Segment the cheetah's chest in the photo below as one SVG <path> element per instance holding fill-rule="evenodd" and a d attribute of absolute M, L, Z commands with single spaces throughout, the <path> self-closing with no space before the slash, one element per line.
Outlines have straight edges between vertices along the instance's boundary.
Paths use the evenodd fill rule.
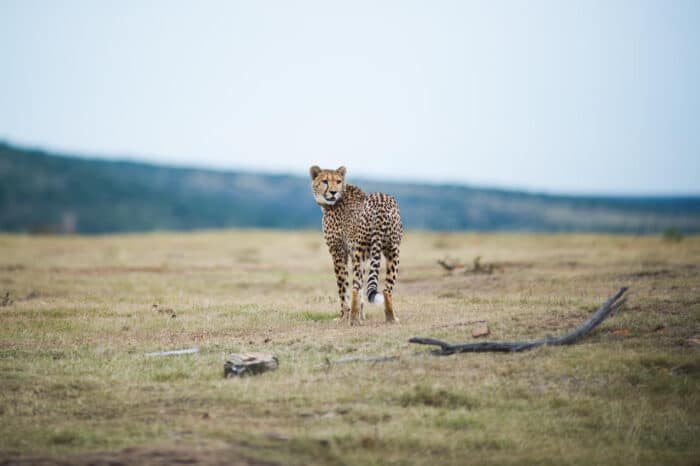
<path fill-rule="evenodd" d="M 350 212 L 346 211 L 339 211 L 325 212 L 323 220 L 323 229 L 325 238 L 329 246 L 334 247 L 339 247 L 348 252 L 357 248 L 362 242 L 364 231 L 361 212 Z"/>

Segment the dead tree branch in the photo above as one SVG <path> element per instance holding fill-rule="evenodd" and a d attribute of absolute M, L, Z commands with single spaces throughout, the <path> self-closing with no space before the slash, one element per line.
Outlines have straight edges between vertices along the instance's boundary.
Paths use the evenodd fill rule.
<path fill-rule="evenodd" d="M 625 299 L 619 300 L 629 288 L 623 287 L 613 295 L 589 318 L 571 332 L 559 337 L 547 337 L 539 340 L 519 342 L 489 342 L 458 344 L 452 344 L 432 338 L 414 337 L 409 340 L 410 343 L 439 346 L 440 350 L 434 350 L 432 354 L 441 355 L 448 355 L 463 352 L 523 352 L 541 346 L 549 345 L 553 346 L 573 344 L 585 336 L 608 317 L 610 313 L 618 309 L 625 303 Z"/>
<path fill-rule="evenodd" d="M 466 274 L 489 274 L 493 273 L 495 266 L 494 264 L 487 264 L 485 265 L 481 263 L 481 256 L 476 256 L 473 261 L 473 267 L 468 270 L 464 264 L 457 262 L 452 262 L 448 259 L 438 260 L 437 262 L 446 272 L 453 273 L 462 272 Z"/>
<path fill-rule="evenodd" d="M 446 259 L 444 260 L 438 260 L 437 263 L 443 267 L 446 271 L 451 272 L 456 270 L 457 269 L 464 269 L 464 265 L 455 263 L 456 264 L 449 263 Z"/>

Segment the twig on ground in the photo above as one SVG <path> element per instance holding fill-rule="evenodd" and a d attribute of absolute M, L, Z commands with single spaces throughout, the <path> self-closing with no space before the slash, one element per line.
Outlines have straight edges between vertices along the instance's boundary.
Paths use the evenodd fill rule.
<path fill-rule="evenodd" d="M 628 288 L 623 287 L 606 301 L 592 316 L 571 332 L 561 337 L 548 337 L 538 340 L 519 342 L 489 342 L 458 344 L 452 344 L 432 338 L 414 337 L 409 340 L 410 343 L 439 346 L 440 350 L 434 350 L 432 354 L 441 355 L 448 355 L 463 352 L 519 352 L 529 350 L 540 346 L 549 345 L 556 346 L 573 344 L 585 336 L 593 329 L 606 319 L 610 313 L 620 308 L 627 300 L 621 298 Z"/>
<path fill-rule="evenodd" d="M 177 350 L 163 351 L 157 352 L 145 353 L 145 356 L 151 357 L 156 356 L 163 356 L 178 355 L 193 354 L 199 352 L 199 348 L 194 347 L 196 348 L 192 348 Z"/>
<path fill-rule="evenodd" d="M 399 359 L 399 356 L 380 356 L 378 357 L 360 357 L 342 358 L 334 360 L 327 360 L 327 364 L 340 364 L 358 362 L 369 362 L 373 363 L 394 361 Z"/>
<path fill-rule="evenodd" d="M 482 324 L 487 322 L 486 320 L 480 319 L 482 320 L 477 320 L 458 322 L 447 324 L 433 326 L 430 328 L 434 329 L 445 328 L 450 328 L 454 327 L 471 325 L 476 324 Z"/>

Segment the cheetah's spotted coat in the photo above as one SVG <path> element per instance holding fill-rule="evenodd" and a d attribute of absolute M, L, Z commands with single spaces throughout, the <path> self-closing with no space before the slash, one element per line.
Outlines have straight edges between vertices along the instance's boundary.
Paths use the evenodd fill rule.
<path fill-rule="evenodd" d="M 324 236 L 333 260 L 341 306 L 340 314 L 341 318 L 348 318 L 352 324 L 358 323 L 360 319 L 364 319 L 362 286 L 365 261 L 369 261 L 369 271 L 366 290 L 369 303 L 380 303 L 383 296 L 386 321 L 391 322 L 399 321 L 394 314 L 392 293 L 397 277 L 399 261 L 399 248 L 402 236 L 402 225 L 398 204 L 391 195 L 380 193 L 374 193 L 367 195 L 359 188 L 345 183 L 346 167 L 341 167 L 336 170 L 323 170 L 317 166 L 312 166 L 310 172 L 314 197 L 323 212 L 323 228 Z M 382 295 L 377 294 L 379 269 L 382 254 L 386 257 L 387 269 L 386 283 Z M 352 261 L 353 284 L 350 305 L 346 302 L 349 283 L 347 266 L 349 257 Z"/>

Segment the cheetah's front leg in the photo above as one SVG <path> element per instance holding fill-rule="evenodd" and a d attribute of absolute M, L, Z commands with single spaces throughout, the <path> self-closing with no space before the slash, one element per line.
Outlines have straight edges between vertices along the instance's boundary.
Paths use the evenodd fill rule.
<path fill-rule="evenodd" d="M 341 307 L 340 312 L 340 320 L 349 318 L 350 314 L 350 309 L 347 303 L 348 275 L 347 265 L 348 259 L 348 255 L 344 250 L 340 249 L 331 248 L 330 252 L 332 256 L 334 264 L 334 270 L 336 277 Z"/>
<path fill-rule="evenodd" d="M 363 299 L 361 292 L 363 277 L 363 272 L 362 261 L 363 255 L 360 250 L 355 250 L 352 255 L 353 277 L 353 287 L 352 291 L 350 320 L 351 325 L 360 324 L 360 316 L 362 315 Z"/>

